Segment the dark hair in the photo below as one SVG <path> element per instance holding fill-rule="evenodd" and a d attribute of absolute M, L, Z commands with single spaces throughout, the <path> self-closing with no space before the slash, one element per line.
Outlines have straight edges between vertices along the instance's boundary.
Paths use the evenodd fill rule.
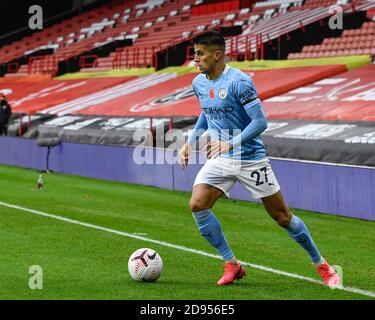
<path fill-rule="evenodd" d="M 213 45 L 221 47 L 225 53 L 225 41 L 224 37 L 220 32 L 216 31 L 208 31 L 194 38 L 193 41 L 194 44 L 205 45 Z"/>

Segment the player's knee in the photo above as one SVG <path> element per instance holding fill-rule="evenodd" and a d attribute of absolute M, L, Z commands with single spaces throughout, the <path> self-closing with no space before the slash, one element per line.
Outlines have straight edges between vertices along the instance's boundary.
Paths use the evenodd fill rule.
<path fill-rule="evenodd" d="M 284 228 L 288 227 L 290 223 L 291 219 L 291 214 L 285 213 L 286 212 L 281 212 L 277 215 L 276 215 L 274 219 L 275 219 L 279 226 L 283 227 Z"/>
<path fill-rule="evenodd" d="M 202 211 L 208 209 L 207 203 L 204 201 L 197 199 L 191 199 L 189 203 L 189 206 L 192 212 L 197 212 Z"/>
<path fill-rule="evenodd" d="M 278 222 L 278 223 L 281 227 L 286 228 L 289 226 L 290 222 L 290 218 L 285 217 L 281 218 Z"/>

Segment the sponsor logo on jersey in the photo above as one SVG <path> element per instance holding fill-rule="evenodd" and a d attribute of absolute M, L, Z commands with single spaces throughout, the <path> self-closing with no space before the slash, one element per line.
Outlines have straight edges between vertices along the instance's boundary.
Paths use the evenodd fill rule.
<path fill-rule="evenodd" d="M 222 108 L 203 108 L 204 112 L 209 115 L 216 114 L 223 114 L 230 113 L 232 112 L 234 108 L 232 107 L 226 107 Z"/>
<path fill-rule="evenodd" d="M 225 88 L 221 88 L 219 91 L 219 98 L 221 99 L 225 99 L 227 96 L 227 90 Z"/>

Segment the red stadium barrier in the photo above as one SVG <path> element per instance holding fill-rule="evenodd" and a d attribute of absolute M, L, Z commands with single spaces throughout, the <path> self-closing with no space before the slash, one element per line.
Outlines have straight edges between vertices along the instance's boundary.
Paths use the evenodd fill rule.
<path fill-rule="evenodd" d="M 18 62 L 12 62 L 8 64 L 7 67 L 7 73 L 16 73 L 18 70 L 20 66 Z"/>
<path fill-rule="evenodd" d="M 200 112 L 199 102 L 191 88 L 191 82 L 198 73 L 189 73 L 178 77 L 168 74 L 158 74 L 141 78 L 132 77 L 120 78 L 99 78 L 68 80 L 48 80 L 36 82 L 14 80 L 0 81 L 0 90 L 13 92 L 7 96 L 13 108 L 14 112 L 35 113 L 33 112 L 60 113 L 68 114 L 72 113 L 92 115 L 129 116 L 197 116 Z M 279 95 L 302 86 L 308 85 L 319 80 L 345 72 L 347 68 L 343 65 L 336 65 L 332 66 L 321 66 L 249 71 L 245 71 L 253 77 L 259 95 L 262 100 Z M 282 110 L 287 107 L 282 104 L 278 108 Z"/>
<path fill-rule="evenodd" d="M 91 93 L 100 91 L 137 78 L 138 77 L 116 77 L 114 78 L 99 78 L 68 80 L 38 80 L 40 81 L 30 80 L 4 79 L 4 81 L 0 81 L 0 89 L 4 92 L 12 92 L 7 95 L 8 100 L 12 107 L 13 112 L 28 113 L 33 113 L 44 110 L 49 107 L 75 99 Z"/>
<path fill-rule="evenodd" d="M 267 114 L 270 119 L 295 119 L 316 120 L 375 121 L 375 65 L 371 64 L 354 70 L 343 73 L 337 76 L 318 81 L 307 86 L 290 91 L 280 96 L 275 96 L 263 102 L 264 107 Z"/>
<path fill-rule="evenodd" d="M 207 4 L 203 4 L 198 6 L 194 6 L 191 11 L 191 15 L 194 17 L 195 16 L 201 16 L 224 12 L 235 11 L 239 11 L 240 9 L 240 0 L 230 0 L 228 1 L 222 1 L 217 3 Z"/>
<path fill-rule="evenodd" d="M 112 66 L 113 69 L 117 69 L 138 68 L 147 67 L 151 66 L 157 68 L 156 50 L 155 45 L 151 47 L 134 47 L 136 48 L 131 47 L 121 48 L 116 49 L 114 58 Z"/>
<path fill-rule="evenodd" d="M 79 64 L 80 68 L 87 67 L 95 67 L 97 64 L 97 60 L 98 56 L 96 55 L 82 55 L 84 56 L 80 56 L 79 60 Z"/>
<path fill-rule="evenodd" d="M 123 116 L 198 116 L 201 110 L 198 100 L 195 96 L 191 88 L 191 83 L 197 73 L 189 73 L 167 81 L 142 89 L 109 100 L 77 111 L 74 113 L 81 114 Z M 346 71 L 345 65 L 336 65 L 334 66 L 323 66 L 277 69 L 272 70 L 248 71 L 246 72 L 252 75 L 261 99 L 266 99 L 275 95 L 281 94 L 290 90 Z M 77 108 L 82 100 L 76 102 Z M 89 100 L 91 96 L 87 96 L 85 99 Z"/>
<path fill-rule="evenodd" d="M 28 73 L 31 74 L 45 74 L 47 73 L 55 75 L 57 73 L 58 69 L 58 62 L 56 57 L 54 56 L 35 56 L 29 58 L 28 69 Z"/>
<path fill-rule="evenodd" d="M 238 61 L 240 55 L 244 54 L 244 60 L 253 60 L 264 59 L 264 45 L 263 36 L 260 32 L 260 34 L 251 35 L 247 35 L 244 37 L 245 41 L 245 46 L 243 51 L 240 47 L 241 45 L 238 37 L 231 37 L 229 40 L 229 61 Z M 228 50 L 227 53 L 228 55 Z"/>

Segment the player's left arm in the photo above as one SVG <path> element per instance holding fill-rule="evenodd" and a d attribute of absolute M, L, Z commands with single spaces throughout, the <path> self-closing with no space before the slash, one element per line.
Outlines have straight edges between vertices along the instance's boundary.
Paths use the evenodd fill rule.
<path fill-rule="evenodd" d="M 244 128 L 240 134 L 232 138 L 229 143 L 233 148 L 241 145 L 253 139 L 259 135 L 266 130 L 268 126 L 266 118 L 259 98 L 252 79 L 249 77 L 244 77 L 233 83 L 233 93 L 239 104 L 241 104 L 245 110 L 247 114 L 251 120 L 249 124 Z"/>
<path fill-rule="evenodd" d="M 255 105 L 245 106 L 245 110 L 252 121 L 243 129 L 241 133 L 231 139 L 229 142 L 232 148 L 239 146 L 253 139 L 259 135 L 267 129 L 268 125 L 267 120 L 260 102 L 257 102 Z"/>

